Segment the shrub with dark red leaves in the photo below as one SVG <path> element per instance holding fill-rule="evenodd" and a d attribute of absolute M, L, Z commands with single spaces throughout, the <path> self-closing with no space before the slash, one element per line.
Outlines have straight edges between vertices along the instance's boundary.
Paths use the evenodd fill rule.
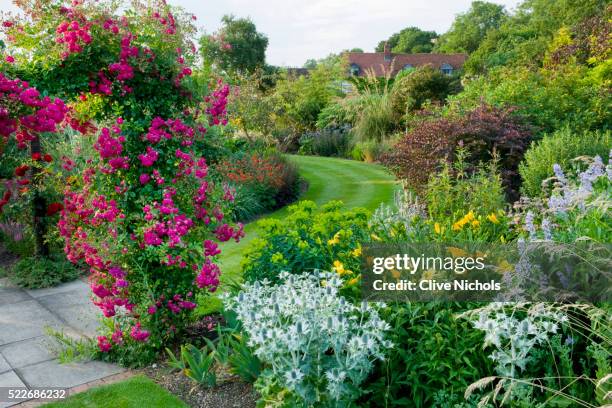
<path fill-rule="evenodd" d="M 405 180 L 407 184 L 418 192 L 423 189 L 431 175 L 435 173 L 443 160 L 452 161 L 457 147 L 462 146 L 470 152 L 469 163 L 475 167 L 478 163 L 491 161 L 495 151 L 498 156 L 501 176 L 509 198 L 515 198 L 519 187 L 518 166 L 532 137 L 532 131 L 523 118 L 515 112 L 516 108 L 499 108 L 483 104 L 463 115 L 456 117 L 435 117 L 426 119 L 411 129 L 392 151 L 383 157 L 383 163 L 393 171 L 397 177 Z"/>

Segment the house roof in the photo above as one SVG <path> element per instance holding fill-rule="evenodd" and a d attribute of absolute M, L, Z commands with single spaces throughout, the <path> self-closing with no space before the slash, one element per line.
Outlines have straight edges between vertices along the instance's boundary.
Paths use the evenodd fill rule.
<path fill-rule="evenodd" d="M 441 70 L 443 64 L 449 64 L 455 69 L 461 68 L 467 58 L 467 54 L 432 54 L 428 53 L 412 54 L 403 54 L 389 53 L 389 60 L 385 60 L 385 52 L 367 53 L 362 53 L 348 52 L 346 54 L 348 58 L 349 64 L 355 64 L 359 66 L 359 76 L 366 76 L 366 71 L 373 70 L 377 77 L 382 77 L 391 70 L 391 76 L 395 76 L 400 71 L 407 65 L 418 67 L 429 65 Z"/>

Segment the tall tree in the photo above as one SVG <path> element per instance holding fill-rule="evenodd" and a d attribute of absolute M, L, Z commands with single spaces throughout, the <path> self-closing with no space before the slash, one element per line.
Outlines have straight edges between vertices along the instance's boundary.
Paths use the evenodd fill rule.
<path fill-rule="evenodd" d="M 459 52 L 470 53 L 474 52 L 479 46 L 486 36 L 489 31 L 494 30 L 500 27 L 507 17 L 507 14 L 503 6 L 483 1 L 474 1 L 467 12 L 457 15 L 449 31 L 439 37 L 435 47 L 435 51 L 446 53 L 455 53 Z"/>
<path fill-rule="evenodd" d="M 225 15 L 222 19 L 223 25 L 219 31 L 212 35 L 205 35 L 200 40 L 201 52 L 204 60 L 215 64 L 227 72 L 234 73 L 250 74 L 265 66 L 265 54 L 268 44 L 268 39 L 266 35 L 257 31 L 256 26 L 250 18 L 237 18 L 232 15 Z"/>
<path fill-rule="evenodd" d="M 551 42 L 561 28 L 575 28 L 583 32 L 585 27 L 579 28 L 580 24 L 590 25 L 589 19 L 595 18 L 609 22 L 612 9 L 608 6 L 609 0 L 584 0 L 580 2 L 569 0 L 527 0 L 521 4 L 513 15 L 507 18 L 499 28 L 489 31 L 477 50 L 470 57 L 466 63 L 465 70 L 471 73 L 480 73 L 487 69 L 501 65 L 541 65 L 545 54 Z M 588 41 L 597 43 L 606 44 L 605 40 L 596 40 L 599 36 L 591 32 L 592 38 Z"/>
<path fill-rule="evenodd" d="M 385 44 L 386 42 L 394 53 L 430 53 L 433 47 L 433 40 L 437 38 L 438 34 L 434 31 L 426 31 L 422 30 L 417 27 L 408 27 L 394 34 L 388 39 L 379 43 L 376 48 L 376 52 L 383 52 Z"/>

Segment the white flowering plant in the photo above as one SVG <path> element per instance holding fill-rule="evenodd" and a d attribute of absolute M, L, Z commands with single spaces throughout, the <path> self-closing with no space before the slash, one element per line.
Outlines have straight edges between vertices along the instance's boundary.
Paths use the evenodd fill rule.
<path fill-rule="evenodd" d="M 488 357 L 496 363 L 496 370 L 501 377 L 517 378 L 532 358 L 531 354 L 534 348 L 547 342 L 550 337 L 560 332 L 562 326 L 568 322 L 567 316 L 543 303 L 512 303 L 494 302 L 482 308 L 466 312 L 461 316 L 470 318 L 474 328 L 483 331 L 485 335 L 483 347 L 494 349 Z"/>
<path fill-rule="evenodd" d="M 272 382 L 291 393 L 295 404 L 307 406 L 348 406 L 361 395 L 359 386 L 371 371 L 375 361 L 384 359 L 385 350 L 393 346 L 385 337 L 385 332 L 391 327 L 379 315 L 376 309 L 365 302 L 358 306 L 349 302 L 339 294 L 343 281 L 334 274 L 316 271 L 308 274 L 296 275 L 281 273 L 279 285 L 273 286 L 266 280 L 244 285 L 239 295 L 225 297 L 225 309 L 235 312 L 249 338 L 249 345 L 257 356 L 267 367 L 257 386 L 264 399 Z"/>

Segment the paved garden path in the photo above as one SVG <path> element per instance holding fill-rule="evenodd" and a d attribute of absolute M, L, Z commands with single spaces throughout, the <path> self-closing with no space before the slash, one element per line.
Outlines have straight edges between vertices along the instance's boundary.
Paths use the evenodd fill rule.
<path fill-rule="evenodd" d="M 53 341 L 45 333 L 46 327 L 61 331 L 74 338 L 91 337 L 95 336 L 98 318 L 98 310 L 89 299 L 89 286 L 83 281 L 79 280 L 50 289 L 26 290 L 14 287 L 5 279 L 0 279 L 0 387 L 52 387 L 71 388 L 122 372 L 123 368 L 98 361 L 60 364 L 53 351 Z M 0 402 L 0 408 L 10 406 L 6 403 Z"/>
<path fill-rule="evenodd" d="M 362 207 L 372 210 L 376 209 L 382 202 L 389 203 L 393 201 L 393 194 L 397 187 L 397 183 L 392 175 L 379 165 L 344 159 L 313 156 L 305 156 L 289 155 L 289 159 L 298 166 L 300 175 L 308 182 L 308 189 L 299 200 L 310 200 L 320 205 L 332 200 L 340 200 L 349 208 Z M 245 226 L 246 237 L 238 244 L 232 241 L 223 244 L 220 263 L 222 269 L 221 282 L 233 282 L 240 276 L 240 262 L 243 250 L 258 234 L 257 222 L 251 222 Z M 266 218 L 283 218 L 289 213 L 286 207 L 266 216 Z"/>

